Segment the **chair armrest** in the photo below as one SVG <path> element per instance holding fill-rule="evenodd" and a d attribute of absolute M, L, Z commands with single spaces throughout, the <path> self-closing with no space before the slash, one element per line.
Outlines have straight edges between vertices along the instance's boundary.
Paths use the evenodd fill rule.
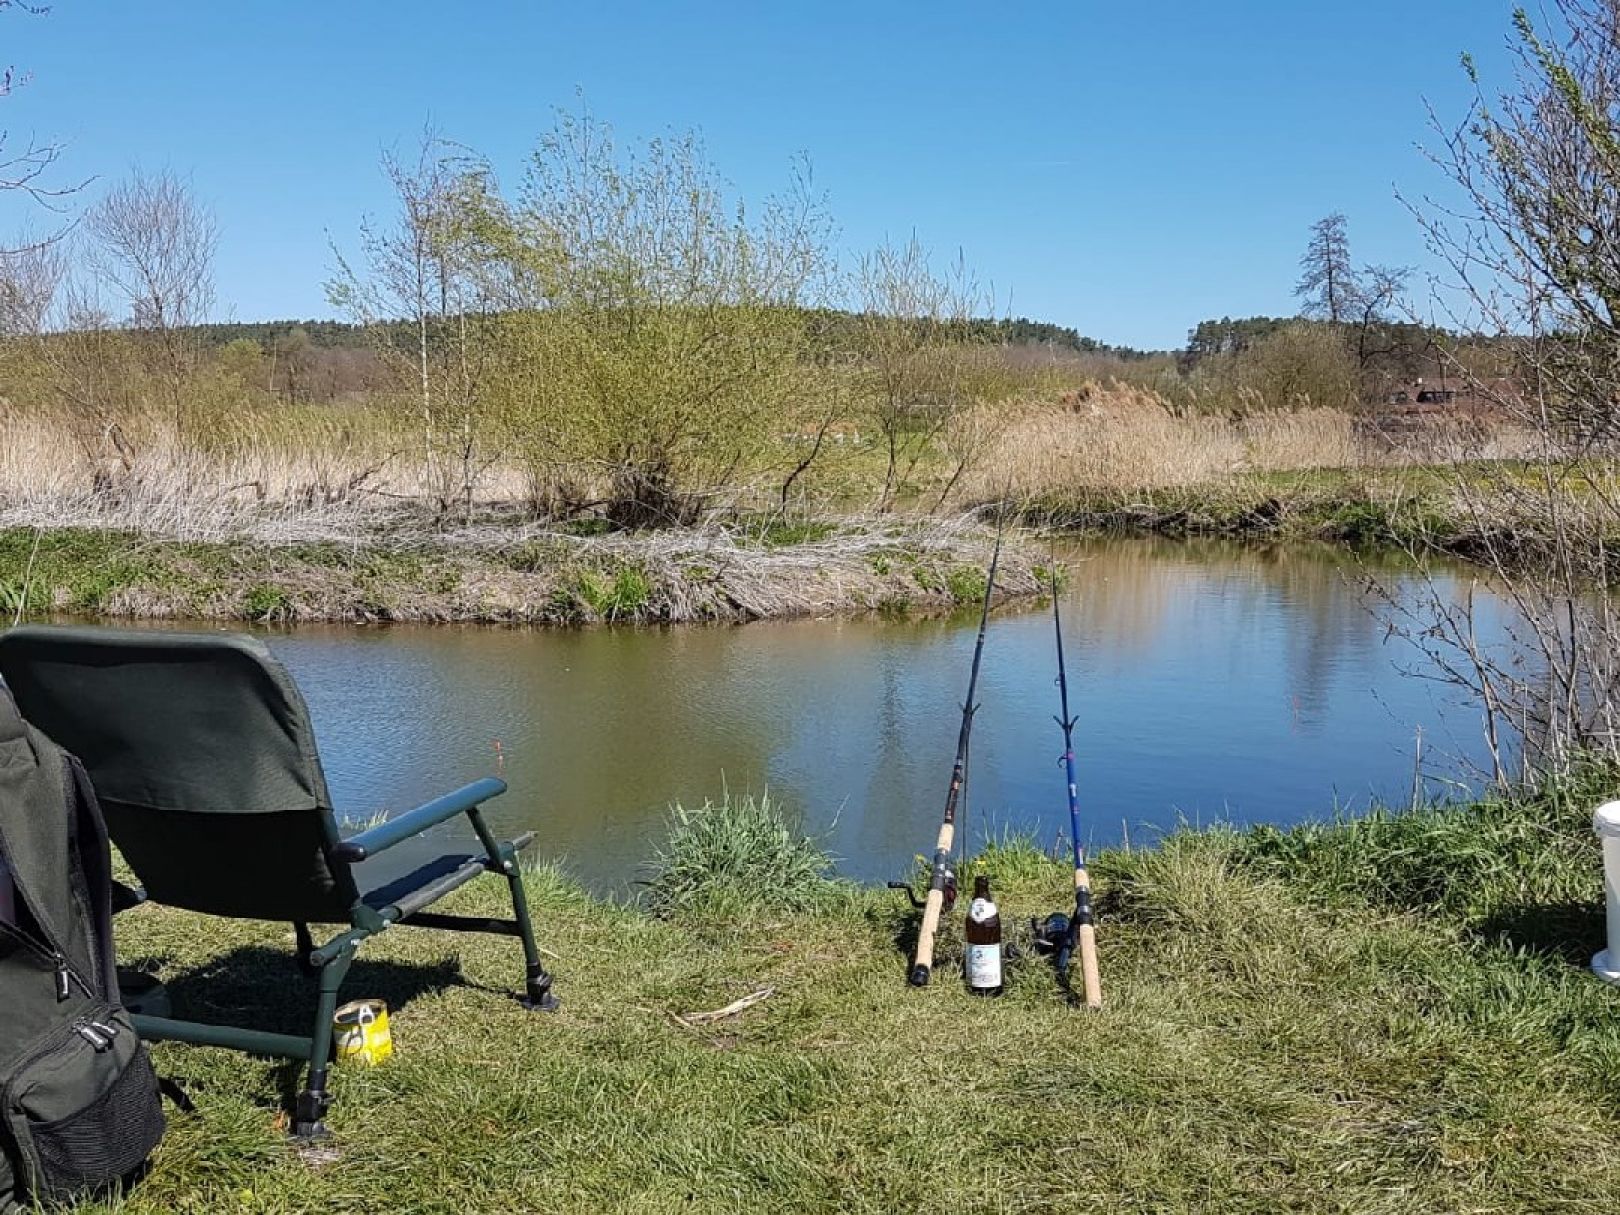
<path fill-rule="evenodd" d="M 340 843 L 333 851 L 336 858 L 353 863 L 362 861 L 447 820 L 475 808 L 484 802 L 507 791 L 505 782 L 495 778 L 483 778 L 386 821 Z"/>

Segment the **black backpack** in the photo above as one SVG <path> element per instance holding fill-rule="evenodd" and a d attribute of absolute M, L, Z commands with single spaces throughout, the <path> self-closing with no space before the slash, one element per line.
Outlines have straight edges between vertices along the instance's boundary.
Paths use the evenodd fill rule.
<path fill-rule="evenodd" d="M 8 694 L 0 686 L 0 1213 L 32 1202 L 58 1202 L 113 1188 L 139 1171 L 165 1130 L 158 1079 L 120 999 L 112 947 L 110 850 L 101 812 L 79 762 L 22 720 Z"/>

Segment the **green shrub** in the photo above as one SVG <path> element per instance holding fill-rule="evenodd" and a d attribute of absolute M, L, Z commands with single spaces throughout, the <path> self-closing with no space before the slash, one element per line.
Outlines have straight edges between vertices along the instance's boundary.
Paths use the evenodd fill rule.
<path fill-rule="evenodd" d="M 241 611 L 244 618 L 252 621 L 263 622 L 283 621 L 291 618 L 293 605 L 290 597 L 283 588 L 269 584 L 261 583 L 250 586 L 243 596 Z"/>
<path fill-rule="evenodd" d="M 987 579 L 985 572 L 974 567 L 965 565 L 956 565 L 946 575 L 945 587 L 953 601 L 960 604 L 979 603 L 984 599 Z"/>

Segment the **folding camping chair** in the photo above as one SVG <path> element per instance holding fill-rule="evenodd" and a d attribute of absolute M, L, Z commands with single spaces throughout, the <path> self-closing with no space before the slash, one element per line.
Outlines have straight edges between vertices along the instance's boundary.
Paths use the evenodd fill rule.
<path fill-rule="evenodd" d="M 303 700 L 289 675 L 262 643 L 248 636 L 27 625 L 0 635 L 0 672 L 25 718 L 83 761 L 101 802 L 112 839 L 144 888 L 130 893 L 119 910 L 147 901 L 219 916 L 292 922 L 300 966 L 319 978 L 319 1002 L 309 1038 L 149 1015 L 134 1018 L 143 1036 L 309 1060 L 307 1083 L 296 1099 L 293 1130 L 303 1138 L 324 1133 L 334 1016 L 340 986 L 358 948 L 368 938 L 396 925 L 516 935 L 525 953 L 525 1005 L 547 1011 L 557 1003 L 535 942 L 517 858 L 534 833 L 499 842 L 481 814 L 481 804 L 505 791 L 501 780 L 484 778 L 345 839 L 339 832 Z M 450 852 L 374 889 L 363 889 L 354 866 L 459 815 L 465 815 L 482 847 L 476 852 Z M 507 878 L 514 912 L 512 921 L 437 914 L 425 909 L 486 871 Z M 342 931 L 317 947 L 310 933 L 311 924 L 344 924 Z"/>

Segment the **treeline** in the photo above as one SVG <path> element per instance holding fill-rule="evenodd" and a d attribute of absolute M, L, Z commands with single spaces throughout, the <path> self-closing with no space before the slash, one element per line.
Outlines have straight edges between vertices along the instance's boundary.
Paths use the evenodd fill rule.
<path fill-rule="evenodd" d="M 215 348 L 239 341 L 252 341 L 266 352 L 312 347 L 318 349 L 372 348 L 376 335 L 374 327 L 336 319 L 244 322 L 213 322 L 194 326 L 191 331 L 205 347 Z M 981 317 L 968 319 L 962 327 L 965 337 L 1014 346 L 1043 346 L 1076 353 L 1105 355 L 1127 360 L 1142 360 L 1162 352 L 1113 345 L 1079 333 L 1076 329 L 1024 317 L 1008 318 Z M 806 325 L 832 345 L 853 349 L 859 344 L 862 318 L 848 309 L 822 308 L 806 311 Z M 408 321 L 393 322 L 395 342 L 411 341 Z"/>
<path fill-rule="evenodd" d="M 1241 414 L 1260 408 L 1325 407 L 1353 411 L 1389 400 L 1421 380 L 1437 381 L 1466 390 L 1511 379 L 1519 355 L 1514 342 L 1503 338 L 1457 332 L 1411 320 L 1404 294 L 1408 269 L 1359 263 L 1352 258 L 1347 219 L 1336 212 L 1312 225 L 1294 292 L 1301 304 L 1296 316 L 1221 317 L 1202 321 L 1192 329 L 1169 374 L 1161 367 L 1151 386 L 1181 411 Z"/>
<path fill-rule="evenodd" d="M 214 322 L 185 327 L 181 335 L 227 367 L 240 379 L 289 404 L 319 404 L 363 398 L 389 385 L 391 359 L 407 358 L 420 339 L 416 326 L 406 320 L 380 320 L 371 325 L 330 319 L 248 322 Z M 970 318 L 940 322 L 912 317 L 913 338 L 925 342 L 931 326 L 953 342 L 1001 348 L 1010 367 L 1026 366 L 1025 352 L 1043 351 L 1072 359 L 1114 360 L 1133 365 L 1163 355 L 1099 342 L 1070 328 L 1023 318 Z M 817 360 L 860 359 L 871 328 L 872 319 L 844 308 L 801 309 L 798 319 L 806 336 L 806 349 Z M 513 328 L 537 319 L 496 314 L 479 318 L 477 325 Z"/>
<path fill-rule="evenodd" d="M 210 322 L 191 326 L 190 331 L 205 347 L 218 348 L 234 341 L 252 341 L 268 352 L 275 349 L 309 346 L 321 349 L 334 349 L 369 345 L 364 328 L 349 322 L 333 319 L 309 319 L 305 320 L 270 320 L 254 322 Z"/>
<path fill-rule="evenodd" d="M 1372 382 L 1395 384 L 1441 375 L 1446 369 L 1448 356 L 1463 341 L 1458 335 L 1442 328 L 1403 321 L 1376 319 L 1364 323 L 1338 322 L 1297 317 L 1258 316 L 1201 321 L 1190 333 L 1185 348 L 1177 354 L 1180 367 L 1189 372 L 1206 360 L 1242 356 L 1290 328 L 1313 327 L 1335 335 Z"/>

